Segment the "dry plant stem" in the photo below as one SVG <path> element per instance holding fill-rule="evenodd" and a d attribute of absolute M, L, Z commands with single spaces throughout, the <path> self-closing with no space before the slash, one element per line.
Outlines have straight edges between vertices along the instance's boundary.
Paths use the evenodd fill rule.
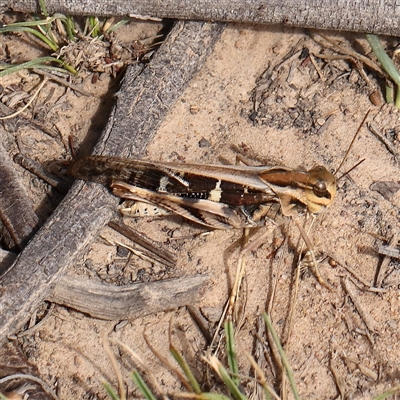
<path fill-rule="evenodd" d="M 173 267 L 175 265 L 168 265 L 165 260 L 159 257 L 154 253 L 143 248 L 138 249 L 134 247 L 129 246 L 129 245 L 118 240 L 115 240 L 111 238 L 106 237 L 106 235 L 102 234 L 100 236 L 108 245 L 113 246 L 119 246 L 124 248 L 130 251 L 134 255 L 142 259 L 151 263 L 157 262 L 165 266 L 169 267 Z M 133 242 L 133 246 L 137 245 Z"/>
<path fill-rule="evenodd" d="M 55 305 L 56 304 L 52 303 L 47 311 L 45 316 L 36 324 L 30 327 L 24 331 L 20 332 L 17 336 L 18 338 L 22 338 L 20 337 L 31 335 L 41 327 L 42 327 L 52 314 L 54 309 Z"/>
<path fill-rule="evenodd" d="M 221 0 L 217 3 L 213 0 L 193 0 L 189 2 L 178 0 L 168 0 L 161 2 L 157 0 L 138 0 L 134 2 L 116 2 L 112 0 L 106 0 L 100 3 L 95 0 L 72 1 L 58 0 L 46 0 L 47 11 L 51 14 L 58 12 L 68 15 L 119 16 L 131 15 L 137 18 L 151 20 L 163 18 L 247 23 L 260 24 L 281 24 L 319 29 L 366 32 L 396 36 L 400 36 L 400 28 L 397 22 L 400 18 L 400 11 L 390 2 L 382 0 L 367 2 L 361 2 L 354 0 L 349 0 L 345 2 L 329 1 L 323 3 L 306 0 L 286 0 L 282 1 L 262 0 Z M 0 11 L 12 10 L 28 13 L 39 12 L 36 0 L 3 0 L 0 4 Z"/>
<path fill-rule="evenodd" d="M 282 368 L 282 364 L 276 349 L 273 345 L 273 341 L 271 335 L 268 335 L 267 339 L 268 339 L 271 351 L 273 352 L 274 362 L 273 361 L 270 355 L 265 342 L 265 336 L 268 331 L 265 327 L 265 323 L 262 318 L 260 315 L 257 319 L 257 331 L 253 333 L 257 340 L 254 355 L 258 356 L 257 360 L 259 367 L 261 367 L 263 371 L 270 370 L 274 378 L 276 378 L 274 363 L 276 363 L 280 371 Z"/>
<path fill-rule="evenodd" d="M 387 149 L 394 157 L 396 162 L 398 162 L 398 154 L 395 148 L 389 140 L 384 137 L 384 136 L 374 122 L 370 122 L 368 125 L 368 128 L 370 131 L 372 133 L 384 144 Z"/>
<path fill-rule="evenodd" d="M 266 383 L 266 378 L 263 371 L 259 366 L 255 359 L 253 358 L 251 354 L 245 351 L 245 355 L 247 359 L 248 359 L 256 373 L 259 377 L 258 382 L 261 385 L 265 386 L 273 397 L 277 400 L 281 399 L 280 398 L 273 388 Z"/>
<path fill-rule="evenodd" d="M 8 131 L 13 132 L 17 131 L 20 126 L 29 125 L 35 128 L 51 137 L 55 139 L 60 143 L 61 143 L 60 137 L 55 133 L 48 129 L 43 125 L 28 119 L 20 115 L 10 120 L 6 120 L 2 123 Z M 13 110 L 0 102 L 0 116 L 5 116 L 11 114 Z"/>
<path fill-rule="evenodd" d="M 301 235 L 308 250 L 308 253 L 311 257 L 311 261 L 312 263 L 311 268 L 318 282 L 329 290 L 332 290 L 331 286 L 327 284 L 321 276 L 315 256 L 314 247 L 310 240 L 308 235 L 315 220 L 315 218 L 313 219 L 311 224 L 309 228 L 309 232 L 307 234 L 304 230 L 302 226 L 298 223 L 294 217 L 292 218 L 300 232 Z M 301 248 L 300 255 L 302 251 L 302 249 Z"/>
<path fill-rule="evenodd" d="M 362 363 L 357 363 L 358 367 L 362 374 L 374 381 L 377 381 L 378 377 L 379 377 L 377 373 L 372 369 L 368 367 Z"/>
<path fill-rule="evenodd" d="M 299 256 L 296 271 L 296 275 L 294 285 L 293 293 L 291 298 L 286 339 L 286 347 L 285 349 L 286 353 L 289 353 L 290 349 L 292 326 L 293 328 L 293 321 L 298 297 L 299 287 L 301 268 L 301 257 L 303 250 L 305 244 L 309 251 L 312 255 L 312 260 L 314 267 L 319 274 L 315 273 L 317 279 L 320 284 L 330 289 L 330 288 L 323 280 L 319 273 L 317 265 L 315 258 L 312 244 L 308 236 L 312 228 L 315 218 L 313 218 L 307 233 L 306 233 L 301 225 L 292 216 L 292 219 L 295 223 L 300 233 L 303 240 L 302 244 L 299 251 Z M 282 378 L 281 387 L 281 392 L 286 399 L 287 393 L 287 384 L 288 378 L 284 371 L 282 366 L 281 374 Z M 320 282 L 319 278 L 320 278 L 323 283 Z"/>
<path fill-rule="evenodd" d="M 126 244 L 116 240 L 114 241 L 107 240 L 104 236 L 100 235 L 100 237 L 104 238 L 107 242 L 113 246 L 120 246 L 128 250 L 133 254 L 137 256 L 146 261 L 148 261 L 151 263 L 157 261 L 154 256 L 155 255 L 150 253 L 145 250 L 138 250 L 134 248 L 127 245 Z"/>
<path fill-rule="evenodd" d="M 39 75 L 43 76 L 49 79 L 75 91 L 85 96 L 90 97 L 94 95 L 90 93 L 78 87 L 78 86 L 66 81 L 66 80 L 59 77 L 49 72 L 39 69 L 33 69 L 33 73 L 34 72 Z"/>
<path fill-rule="evenodd" d="M 67 193 L 69 188 L 67 184 L 62 180 L 51 175 L 49 172 L 45 171 L 41 164 L 27 156 L 20 153 L 14 157 L 14 161 L 20 165 L 27 170 L 34 174 L 47 183 L 58 190 L 62 193 Z"/>
<path fill-rule="evenodd" d="M 318 131 L 318 135 L 322 135 L 329 127 L 334 120 L 334 116 L 335 115 L 331 114 L 326 119 L 324 124 L 320 127 Z"/>
<path fill-rule="evenodd" d="M 265 243 L 265 239 L 271 235 L 271 231 L 275 230 L 275 225 L 271 225 L 266 231 L 259 235 L 256 235 L 255 239 L 248 243 L 249 239 L 250 228 L 244 228 L 242 250 L 240 251 L 234 283 L 229 300 L 229 303 L 227 311 L 227 315 L 232 315 L 233 313 L 237 298 L 238 298 L 241 284 L 245 271 L 245 258 L 248 253 L 255 250 L 259 247 L 264 243 Z M 223 315 L 222 319 L 225 317 Z"/>
<path fill-rule="evenodd" d="M 354 332 L 361 335 L 366 337 L 367 338 L 369 342 L 372 347 L 375 345 L 374 339 L 368 329 L 366 329 L 354 328 Z"/>
<path fill-rule="evenodd" d="M 234 312 L 236 301 L 239 295 L 240 286 L 242 281 L 245 270 L 245 257 L 247 253 L 243 251 L 244 247 L 247 245 L 249 237 L 249 228 L 244 228 L 243 233 L 243 246 L 242 250 L 239 255 L 235 277 L 234 285 L 233 285 L 229 301 L 229 306 L 227 312 L 227 316 L 232 316 Z M 221 318 L 224 319 L 224 316 Z"/>
<path fill-rule="evenodd" d="M 0 218 L 10 234 L 14 242 L 19 249 L 22 249 L 33 235 L 37 228 L 38 218 L 33 209 L 33 204 L 29 197 L 19 174 L 15 169 L 15 165 L 10 159 L 8 155 L 0 143 L 0 179 L 1 183 L 0 198 Z"/>
<path fill-rule="evenodd" d="M 30 374 L 17 373 L 17 374 L 10 375 L 2 378 L 0 378 L 0 384 L 16 379 L 27 380 L 32 381 L 39 384 L 45 392 L 55 399 L 58 400 L 60 399 L 58 397 L 54 392 L 48 385 L 48 384 L 39 378 Z"/>
<path fill-rule="evenodd" d="M 387 76 L 385 72 L 381 69 L 379 65 L 375 63 L 369 58 L 358 53 L 351 49 L 347 48 L 344 47 L 340 45 L 333 40 L 329 38 L 325 35 L 324 34 L 320 34 L 321 37 L 333 46 L 334 50 L 338 50 L 343 54 L 353 58 L 360 61 L 378 74 L 383 77 Z"/>
<path fill-rule="evenodd" d="M 371 333 L 375 333 L 377 332 L 376 327 L 375 328 L 376 323 L 372 318 L 369 313 L 365 310 L 363 306 L 358 299 L 358 295 L 356 293 L 353 288 L 350 280 L 346 278 L 346 279 L 343 280 L 343 285 L 347 293 L 351 299 L 357 311 L 367 327 Z"/>
<path fill-rule="evenodd" d="M 370 88 L 375 89 L 370 79 L 365 71 L 365 67 L 364 69 L 362 64 L 360 65 L 356 65 L 357 71 L 358 71 L 360 75 L 364 80 Z M 376 93 L 378 93 L 377 91 Z"/>
<path fill-rule="evenodd" d="M 300 267 L 301 259 L 301 252 L 298 261 L 298 265 L 296 269 L 296 276 L 295 278 L 293 294 L 291 298 L 288 322 L 288 326 L 286 338 L 286 346 L 285 350 L 287 354 L 289 352 L 291 335 L 293 325 L 294 313 L 295 312 L 298 295 L 301 269 Z M 281 387 L 281 391 L 283 398 L 287 398 L 287 388 L 288 380 L 287 376 L 284 372 L 283 365 L 280 365 L 281 369 L 280 374 L 282 376 Z M 277 352 L 276 348 L 274 352 Z"/>
<path fill-rule="evenodd" d="M 75 278 L 65 276 L 59 280 L 53 292 L 47 297 L 48 301 L 54 302 L 80 311 L 93 317 L 105 320 L 122 320 L 127 319 L 131 320 L 154 313 L 168 310 L 191 304 L 196 304 L 200 297 L 207 276 L 194 275 L 182 278 L 151 282 L 144 282 L 121 286 L 117 286 L 94 281 L 89 279 Z"/>
<path fill-rule="evenodd" d="M 188 304 L 187 309 L 191 317 L 194 321 L 200 330 L 204 337 L 206 341 L 207 345 L 211 343 L 212 339 L 212 335 L 211 335 L 209 326 L 206 320 L 201 313 L 197 307 Z"/>
<path fill-rule="evenodd" d="M 382 245 L 378 247 L 378 253 L 382 255 L 387 256 L 394 258 L 400 259 L 400 250 L 397 248 L 385 246 L 383 246 Z"/>
<path fill-rule="evenodd" d="M 0 342 L 4 341 L 6 337 L 21 328 L 31 313 L 45 297 L 49 297 L 52 288 L 87 245 L 94 238 L 115 212 L 118 200 L 100 185 L 80 182 L 76 182 L 64 200 L 20 255 L 8 272 L 0 281 Z M 193 76 L 200 68 L 212 50 L 223 29 L 221 24 L 187 23 L 177 23 L 162 45 L 146 68 L 135 66 L 129 68 L 125 77 L 109 122 L 96 147 L 97 154 L 128 156 L 134 154 L 142 154 L 158 128 Z"/>
<path fill-rule="evenodd" d="M 125 350 L 133 359 L 142 371 L 144 371 L 154 387 L 162 397 L 162 398 L 166 400 L 169 398 L 165 394 L 163 389 L 158 382 L 158 381 L 154 375 L 144 362 L 141 357 L 128 346 L 124 343 L 117 339 L 111 339 L 110 337 L 110 341 L 117 344 Z M 158 357 L 159 353 L 155 351 L 150 342 L 145 332 L 144 331 L 143 336 L 148 346 L 153 353 Z M 167 368 L 171 371 L 177 371 L 172 368 Z M 162 358 L 159 359 L 163 362 Z"/>
<path fill-rule="evenodd" d="M 138 232 L 126 225 L 122 222 L 113 220 L 107 224 L 113 229 L 125 236 L 136 244 L 144 248 L 157 257 L 157 261 L 158 261 L 168 266 L 173 267 L 176 263 L 177 259 L 177 255 L 171 252 L 161 243 L 153 240 L 148 237 L 143 233 Z"/>
<path fill-rule="evenodd" d="M 168 335 L 169 347 L 169 351 L 175 360 L 180 366 L 180 370 L 175 368 L 171 368 L 174 370 L 175 369 L 174 374 L 179 380 L 181 384 L 185 387 L 188 392 L 200 393 L 201 391 L 200 387 L 198 386 L 197 381 L 193 387 L 190 383 L 190 380 L 188 374 L 190 368 L 183 356 L 173 343 L 173 316 L 169 322 Z M 181 361 L 180 363 L 178 360 L 179 358 Z M 170 364 L 169 370 L 172 366 Z M 185 372 L 185 367 L 187 369 Z M 186 364 L 186 366 L 183 365 Z"/>
<path fill-rule="evenodd" d="M 284 373 L 284 368 L 277 348 L 274 342 L 271 334 L 269 330 L 266 330 L 266 335 L 272 355 L 268 358 L 268 362 L 271 370 L 273 370 L 273 364 L 279 371 L 279 375 L 285 383 L 282 382 L 282 388 L 284 388 L 286 384 L 286 376 Z M 284 243 L 279 251 L 280 251 L 278 259 L 278 268 L 276 269 L 274 281 L 272 285 L 272 291 L 270 299 L 267 308 L 267 314 L 272 315 L 274 300 L 278 282 L 278 278 L 280 274 L 280 270 L 283 263 L 283 257 L 287 252 L 288 248 L 287 243 L 288 241 L 286 237 Z M 298 290 L 298 283 L 300 276 L 300 270 L 298 267 L 297 271 L 296 286 L 296 290 Z M 261 343 L 263 343 L 262 338 L 258 338 Z M 290 315 L 290 318 L 293 318 L 293 315 Z M 262 320 L 263 326 L 265 322 Z M 291 311 L 295 309 L 292 307 Z M 274 362 L 271 361 L 273 357 Z M 297 293 L 296 296 L 297 299 Z"/>
<path fill-rule="evenodd" d="M 371 284 L 368 280 L 356 273 L 354 269 L 351 267 L 345 262 L 336 256 L 328 252 L 324 252 L 325 255 L 333 260 L 338 264 L 341 266 L 348 272 L 356 279 L 366 287 L 364 288 L 368 288 L 372 285 Z"/>
<path fill-rule="evenodd" d="M 217 326 L 215 329 L 212 339 L 209 345 L 207 350 L 207 354 L 211 354 L 211 350 L 215 354 L 217 353 L 221 344 L 222 339 L 221 330 L 230 305 L 230 297 L 226 302 L 225 306 L 222 313 Z"/>
<path fill-rule="evenodd" d="M 382 287 L 382 282 L 385 277 L 386 277 L 387 271 L 391 256 L 387 255 L 385 255 L 382 260 L 381 264 L 378 266 L 374 280 L 374 287 Z M 400 235 L 397 231 L 393 236 L 389 243 L 389 248 L 393 248 L 393 247 L 397 246 L 399 239 Z"/>
<path fill-rule="evenodd" d="M 332 361 L 332 357 L 331 357 L 329 365 L 331 371 L 334 378 L 335 383 L 342 399 L 344 399 L 347 397 L 346 394 L 345 384 L 344 379 L 340 374 L 336 367 L 333 365 Z"/>
<path fill-rule="evenodd" d="M 160 360 L 163 365 L 175 378 L 178 381 L 183 385 L 188 392 L 191 392 L 191 388 L 184 376 L 176 367 L 176 366 L 171 363 L 167 358 L 162 355 L 162 353 L 155 349 L 155 348 L 145 333 L 143 335 L 147 345 L 153 354 Z M 171 339 L 169 336 L 169 340 L 171 341 Z M 171 342 L 170 345 L 171 347 Z"/>
<path fill-rule="evenodd" d="M 211 349 L 213 348 L 218 337 L 221 338 L 221 328 L 226 318 L 230 318 L 232 319 L 235 308 L 236 301 L 238 297 L 240 288 L 240 284 L 242 280 L 245 269 L 245 257 L 248 252 L 254 249 L 254 244 L 247 245 L 249 237 L 249 228 L 243 228 L 243 242 L 242 249 L 239 254 L 235 276 L 235 280 L 228 299 L 224 308 L 210 344 L 209 347 Z M 266 233 L 264 233 L 263 238 L 265 237 Z M 250 246 L 250 250 L 249 250 L 247 246 Z M 257 247 L 261 244 L 258 243 Z M 216 350 L 217 352 L 218 346 Z"/>
<path fill-rule="evenodd" d="M 278 249 L 279 253 L 277 258 L 278 260 L 278 267 L 276 268 L 274 281 L 272 284 L 272 290 L 270 298 L 268 303 L 267 310 L 267 315 L 271 315 L 274 303 L 276 290 L 277 290 L 278 280 L 278 278 L 280 274 L 281 267 L 283 263 L 283 258 L 285 253 L 288 249 L 287 244 L 287 239 L 285 236 L 284 242 L 279 250 Z"/>
<path fill-rule="evenodd" d="M 0 120 L 4 120 L 13 118 L 19 115 L 26 109 L 31 105 L 34 100 L 38 95 L 40 91 L 48 81 L 48 78 L 45 77 L 41 84 L 39 86 L 35 93 L 33 94 L 27 104 L 17 111 L 9 115 L 2 117 L 0 117 Z"/>
<path fill-rule="evenodd" d="M 104 329 L 100 334 L 101 338 L 101 341 L 104 349 L 109 358 L 111 363 L 118 382 L 118 386 L 119 396 L 120 400 L 126 400 L 126 391 L 125 389 L 120 366 L 112 350 L 111 351 L 110 343 L 108 339 L 107 333 Z"/>
<path fill-rule="evenodd" d="M 326 79 L 323 74 L 321 70 L 315 60 L 314 56 L 311 53 L 309 56 L 312 63 L 319 77 L 322 82 L 325 82 Z"/>

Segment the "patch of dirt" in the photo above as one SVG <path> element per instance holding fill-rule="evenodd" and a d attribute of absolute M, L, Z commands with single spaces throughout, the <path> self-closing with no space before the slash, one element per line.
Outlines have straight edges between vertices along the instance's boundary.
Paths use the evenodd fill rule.
<path fill-rule="evenodd" d="M 276 370 L 268 365 L 254 335 L 260 315 L 267 308 L 284 345 L 302 398 L 323 399 L 342 397 L 357 399 L 372 398 L 399 380 L 399 261 L 393 258 L 383 291 L 362 291 L 348 281 L 356 276 L 372 284 L 381 258 L 376 251 L 380 235 L 389 239 L 399 228 L 400 193 L 396 191 L 389 199 L 370 187 L 376 181 L 399 182 L 399 167 L 386 147 L 364 125 L 341 171 L 347 171 L 361 159 L 366 160 L 338 182 L 338 193 L 331 207 L 317 217 L 309 234 L 317 251 L 332 256 L 338 263 L 320 260 L 320 272 L 332 291 L 320 285 L 312 273 L 306 272 L 300 280 L 297 297 L 293 300 L 295 272 L 301 242 L 299 232 L 294 223 L 281 230 L 278 226 L 265 243 L 246 257 L 246 273 L 239 300 L 240 316 L 236 322 L 236 336 L 241 372 L 254 376 L 244 351 L 254 354 L 260 364 L 267 364 L 264 371 L 269 382 L 275 383 Z M 261 159 L 294 168 L 311 168 L 320 164 L 333 171 L 339 166 L 356 131 L 367 110 L 371 109 L 370 118 L 399 154 L 399 111 L 391 105 L 374 107 L 368 97 L 380 85 L 371 74 L 366 82 L 353 64 L 342 59 L 330 60 L 319 58 L 319 53 L 330 54 L 317 34 L 310 35 L 299 29 L 229 25 L 205 65 L 193 80 L 159 130 L 144 157 L 155 160 L 219 164 L 220 157 L 234 163 L 236 155 L 230 145 L 239 145 L 248 155 L 257 154 Z M 207 343 L 185 308 L 149 316 L 122 324 L 97 320 L 56 305 L 51 316 L 30 335 L 21 337 L 18 342 L 30 363 L 36 366 L 42 379 L 57 389 L 59 398 L 108 398 L 101 382 L 106 380 L 116 387 L 116 378 L 100 340 L 99 332 L 108 331 L 112 339 L 119 339 L 140 355 L 167 393 L 182 389 L 150 351 L 143 337 L 143 331 L 157 351 L 168 357 L 168 330 L 171 319 L 173 343 L 183 352 L 191 367 L 204 371 L 199 359 Z M 209 274 L 210 279 L 199 307 L 213 333 L 234 282 L 242 231 L 217 231 L 209 235 L 196 235 L 202 231 L 177 216 L 163 219 L 130 219 L 125 222 L 178 253 L 178 262 L 173 270 L 125 254 L 101 239 L 91 244 L 71 273 L 96 275 L 108 281 L 123 283 L 194 274 Z M 100 132 L 112 100 L 109 88 L 116 82 L 104 74 L 94 84 L 90 74 L 82 81 L 82 87 L 97 96 L 88 98 L 55 84 L 45 85 L 31 115 L 41 114 L 61 136 L 49 137 L 28 128 L 15 129 L 7 122 L 9 136 L 4 140 L 11 155 L 21 151 L 45 165 L 52 160 L 68 159 L 68 136 L 72 133 L 79 152 L 87 154 Z M 43 221 L 60 199 L 45 184 L 24 171 L 28 189 Z M 28 92 L 38 84 L 38 75 L 19 73 L 1 83 L 5 88 L 14 87 Z M 134 367 L 127 354 L 120 353 L 120 364 L 130 397 L 141 397 L 128 376 Z M 368 52 L 367 44 L 362 36 L 330 34 L 330 38 Z M 351 287 L 372 324 L 368 330 L 348 292 Z M 111 228 L 104 228 L 101 236 L 122 240 Z M 160 28 L 147 23 L 145 31 L 148 37 Z M 254 391 L 254 384 L 250 380 L 243 388 L 247 394 Z M 290 319 L 291 304 L 295 311 Z"/>

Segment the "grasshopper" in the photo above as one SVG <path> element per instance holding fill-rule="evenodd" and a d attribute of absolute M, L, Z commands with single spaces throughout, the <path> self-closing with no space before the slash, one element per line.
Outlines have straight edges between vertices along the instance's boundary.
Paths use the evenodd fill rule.
<path fill-rule="evenodd" d="M 174 213 L 208 228 L 218 229 L 242 228 L 259 226 L 264 223 L 271 205 L 279 204 L 282 214 L 286 216 L 307 212 L 315 214 L 331 205 L 336 195 L 336 177 L 323 166 L 317 166 L 308 171 L 283 167 L 206 165 L 165 162 L 156 162 L 95 155 L 82 158 L 73 163 L 68 173 L 78 179 L 100 183 L 109 187 L 116 196 L 153 207 L 154 214 Z M 141 214 L 138 206 L 133 213 Z M 131 213 L 126 208 L 124 213 Z"/>
<path fill-rule="evenodd" d="M 336 174 L 343 164 L 361 128 L 368 116 L 369 110 L 359 126 L 340 165 L 334 173 L 329 172 L 324 166 L 317 166 L 308 171 L 278 166 L 238 166 L 191 164 L 168 162 L 157 162 L 96 155 L 84 157 L 74 162 L 69 169 L 69 174 L 78 179 L 100 183 L 109 187 L 116 196 L 136 202 L 136 206 L 126 209 L 121 209 L 123 213 L 131 215 L 159 215 L 173 213 L 206 227 L 214 229 L 247 228 L 263 225 L 268 217 L 270 211 L 278 206 L 283 216 L 291 216 L 307 212 L 313 214 L 317 214 L 331 205 L 335 197 L 337 189 L 337 181 Z"/>
<path fill-rule="evenodd" d="M 131 208 L 122 208 L 122 213 L 135 216 L 148 215 L 160 215 L 172 213 L 211 229 L 247 228 L 265 225 L 271 218 L 274 222 L 279 215 L 292 216 L 304 213 L 318 214 L 332 204 L 337 190 L 337 181 L 336 174 L 343 164 L 369 112 L 367 112 L 356 133 L 340 165 L 334 173 L 329 172 L 324 166 L 317 166 L 308 171 L 280 166 L 237 166 L 190 164 L 167 162 L 157 162 L 96 155 L 84 157 L 74 162 L 69 169 L 69 174 L 78 179 L 100 183 L 109 187 L 116 196 L 135 202 Z M 298 225 L 302 236 L 308 247 L 317 280 L 323 285 L 330 288 L 320 276 L 311 243 L 303 229 Z M 232 294 L 229 304 L 231 309 L 236 294 Z M 234 287 L 239 287 L 239 273 Z"/>

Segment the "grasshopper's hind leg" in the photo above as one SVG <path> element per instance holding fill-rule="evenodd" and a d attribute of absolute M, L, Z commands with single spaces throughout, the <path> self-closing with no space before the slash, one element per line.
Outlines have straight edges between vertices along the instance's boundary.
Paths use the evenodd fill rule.
<path fill-rule="evenodd" d="M 120 206 L 119 205 L 119 210 L 122 215 L 130 217 L 153 217 L 170 215 L 171 212 L 153 203 L 140 200 L 132 200 L 126 201 Z"/>

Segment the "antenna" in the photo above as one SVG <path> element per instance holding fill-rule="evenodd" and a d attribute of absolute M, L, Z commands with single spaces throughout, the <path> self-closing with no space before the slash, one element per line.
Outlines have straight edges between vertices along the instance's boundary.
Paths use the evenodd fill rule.
<path fill-rule="evenodd" d="M 347 157 L 354 143 L 356 138 L 360 131 L 368 116 L 370 112 L 370 110 L 368 110 L 362 121 L 359 126 L 349 146 L 345 155 L 342 160 L 342 161 L 339 166 L 336 170 L 333 175 L 336 176 L 337 172 L 339 171 Z M 345 174 L 342 177 L 348 173 L 353 169 L 356 167 L 354 167 Z M 355 166 L 357 166 L 361 163 L 359 163 Z"/>
<path fill-rule="evenodd" d="M 348 172 L 343 173 L 337 180 L 338 181 L 340 180 L 347 175 L 356 168 L 362 163 L 366 160 L 365 158 L 361 160 L 347 171 Z"/>

